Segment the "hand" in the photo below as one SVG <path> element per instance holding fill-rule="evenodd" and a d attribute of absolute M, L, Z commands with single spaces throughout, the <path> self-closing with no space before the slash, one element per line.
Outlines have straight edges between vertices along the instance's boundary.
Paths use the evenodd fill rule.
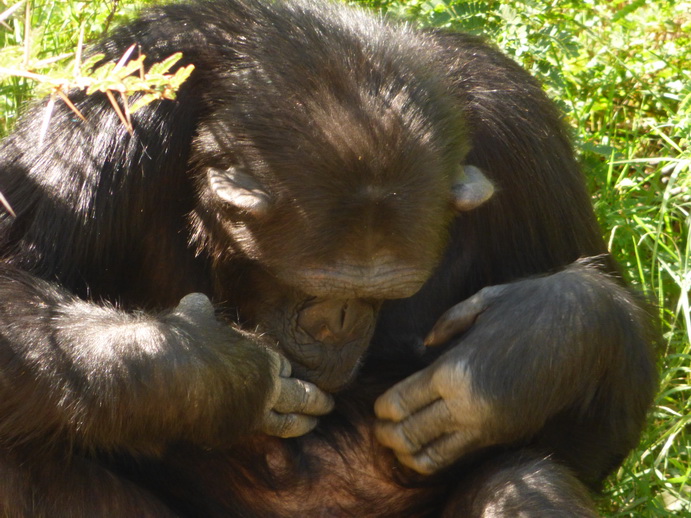
<path fill-rule="evenodd" d="M 272 373 L 276 382 L 274 390 L 259 430 L 269 435 L 286 438 L 300 436 L 308 433 L 318 424 L 317 416 L 328 414 L 333 410 L 334 404 L 333 398 L 312 383 L 291 377 L 291 364 L 285 357 L 273 351 L 267 350 L 271 355 Z"/>
<path fill-rule="evenodd" d="M 462 359 L 455 358 L 453 354 L 447 354 L 425 369 L 407 378 L 390 389 L 375 401 L 375 414 L 379 420 L 375 427 L 376 436 L 381 444 L 392 449 L 401 463 L 422 474 L 431 474 L 451 464 L 465 454 L 492 443 L 486 431 L 493 418 L 492 406 L 473 390 L 471 375 Z"/>
<path fill-rule="evenodd" d="M 499 438 L 492 432 L 495 428 L 495 412 L 490 402 L 474 391 L 472 375 L 460 345 L 446 353 L 429 367 L 407 378 L 384 393 L 375 403 L 375 412 L 379 420 L 375 429 L 376 435 L 381 444 L 392 449 L 401 463 L 422 474 L 431 474 L 451 464 L 467 453 L 498 442 Z M 440 318 L 425 341 L 425 345 L 438 345 L 471 328 L 478 317 L 499 297 L 506 292 L 506 286 L 494 286 L 486 288 L 452 308 Z"/>
<path fill-rule="evenodd" d="M 192 293 L 183 298 L 171 316 L 186 323 L 188 329 L 193 328 L 200 341 L 206 346 L 224 351 L 223 356 L 231 370 L 229 376 L 238 376 L 238 365 L 246 364 L 248 359 L 268 356 L 268 397 L 263 398 L 266 403 L 256 428 L 263 433 L 286 438 L 304 435 L 313 429 L 317 424 L 317 416 L 325 415 L 333 410 L 334 402 L 332 397 L 311 383 L 291 377 L 291 364 L 285 357 L 262 344 L 254 341 L 252 335 L 229 327 L 216 319 L 213 305 L 205 295 L 198 293 Z M 264 360 L 257 365 L 267 365 Z"/>

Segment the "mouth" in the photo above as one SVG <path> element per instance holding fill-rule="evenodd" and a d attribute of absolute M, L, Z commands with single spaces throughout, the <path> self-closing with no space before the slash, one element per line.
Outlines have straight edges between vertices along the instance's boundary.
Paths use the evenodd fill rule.
<path fill-rule="evenodd" d="M 360 299 L 339 299 L 310 297 L 304 300 L 297 308 L 292 322 L 288 341 L 281 343 L 282 349 L 292 364 L 294 376 L 316 384 L 320 388 L 328 392 L 336 392 L 346 387 L 355 377 L 360 367 L 362 358 L 368 347 L 374 328 L 377 311 L 376 303 Z"/>
<path fill-rule="evenodd" d="M 344 389 L 355 379 L 373 334 L 380 305 L 379 301 L 369 299 L 320 297 L 311 296 L 293 287 L 287 286 L 272 299 L 264 300 L 253 308 L 247 321 L 248 325 L 254 325 L 257 331 L 272 339 L 278 352 L 282 353 L 291 363 L 294 377 L 313 383 L 326 392 L 337 392 Z"/>
<path fill-rule="evenodd" d="M 292 375 L 297 378 L 314 384 L 322 390 L 329 393 L 337 393 L 348 387 L 355 379 L 361 365 L 361 359 L 359 358 L 351 365 L 347 367 L 341 364 L 335 365 L 320 366 L 319 368 L 311 368 L 306 366 L 298 361 L 289 358 L 293 369 Z"/>

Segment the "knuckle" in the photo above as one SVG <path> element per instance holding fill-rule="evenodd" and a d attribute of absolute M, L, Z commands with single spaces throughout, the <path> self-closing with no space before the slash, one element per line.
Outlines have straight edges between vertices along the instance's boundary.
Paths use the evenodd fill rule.
<path fill-rule="evenodd" d="M 296 435 L 296 431 L 299 426 L 298 417 L 294 414 L 285 414 L 280 417 L 280 426 L 278 432 L 278 436 L 284 438 L 292 437 Z"/>
<path fill-rule="evenodd" d="M 385 446 L 390 448 L 389 427 L 389 423 L 381 422 L 375 422 L 374 429 L 374 433 L 375 437 L 379 443 Z"/>
<path fill-rule="evenodd" d="M 397 427 L 396 434 L 399 446 L 399 450 L 411 453 L 419 451 L 422 445 L 411 427 L 406 425 L 401 425 Z"/>
<path fill-rule="evenodd" d="M 317 426 L 318 422 L 317 418 L 293 413 L 281 414 L 274 413 L 275 419 L 271 427 L 274 432 L 269 434 L 282 438 L 289 438 L 301 436 L 307 434 Z"/>
<path fill-rule="evenodd" d="M 310 383 L 300 380 L 299 381 L 299 385 L 301 389 L 300 394 L 300 405 L 302 409 L 309 407 L 311 401 L 315 400 L 317 398 L 317 394 L 316 387 Z"/>
<path fill-rule="evenodd" d="M 308 433 L 315 428 L 318 422 L 315 418 L 311 417 L 292 414 L 289 417 L 290 425 L 283 437 L 286 438 L 302 436 Z"/>
<path fill-rule="evenodd" d="M 452 384 L 453 376 L 453 368 L 451 360 L 445 359 L 444 361 L 437 365 L 431 377 L 430 383 L 439 394 L 445 393 L 448 386 Z"/>
<path fill-rule="evenodd" d="M 272 380 L 273 381 L 270 393 L 268 400 L 269 404 L 272 408 L 281 405 L 285 404 L 287 399 L 289 399 L 287 395 L 288 391 L 285 382 L 281 378 L 273 377 Z"/>
<path fill-rule="evenodd" d="M 430 445 L 414 457 L 418 472 L 427 475 L 432 474 L 448 466 L 461 455 L 454 455 L 455 451 L 450 441 L 451 436 L 447 435 Z"/>
<path fill-rule="evenodd" d="M 273 411 L 268 411 L 265 416 L 259 428 L 260 431 L 269 435 L 275 436 L 278 434 L 280 426 L 279 421 L 277 414 Z"/>
<path fill-rule="evenodd" d="M 399 462 L 405 466 L 413 470 L 422 475 L 429 475 L 433 474 L 436 470 L 431 467 L 428 461 L 424 455 L 419 455 L 413 456 L 406 454 L 397 454 L 396 456 Z"/>
<path fill-rule="evenodd" d="M 277 378 L 280 376 L 281 370 L 281 360 L 280 356 L 273 351 L 266 348 L 270 372 L 271 370 L 272 377 Z M 276 380 L 276 384 L 280 384 L 280 380 Z M 249 345 L 249 342 L 246 342 L 246 345 Z"/>
<path fill-rule="evenodd" d="M 435 448 L 430 448 L 423 453 L 423 454 L 416 457 L 416 463 L 418 467 L 417 471 L 422 474 L 430 475 L 436 472 L 444 466 L 443 458 Z"/>
<path fill-rule="evenodd" d="M 407 451 L 407 448 L 403 447 L 401 438 L 398 432 L 398 426 L 390 422 L 379 422 L 375 427 L 375 435 L 380 444 L 391 449 L 398 454 L 402 454 Z"/>
<path fill-rule="evenodd" d="M 446 357 L 441 360 L 436 367 L 432 376 L 431 381 L 432 385 L 440 396 L 445 399 L 456 393 L 466 390 L 470 382 L 470 375 L 465 361 L 455 358 Z"/>
<path fill-rule="evenodd" d="M 321 415 L 331 411 L 334 405 L 333 398 L 323 392 L 316 386 L 308 382 L 300 381 L 300 387 L 301 389 L 296 411 L 300 413 Z"/>
<path fill-rule="evenodd" d="M 279 366 L 278 373 L 279 371 L 279 376 L 287 378 L 291 375 L 292 371 L 292 366 L 289 360 L 283 356 L 283 355 L 271 350 L 272 349 L 267 349 L 272 355 L 278 358 Z"/>
<path fill-rule="evenodd" d="M 390 391 L 379 398 L 375 403 L 375 414 L 381 419 L 397 422 L 401 421 L 406 417 L 406 413 L 403 408 L 400 395 L 394 391 Z"/>
<path fill-rule="evenodd" d="M 409 456 L 416 452 L 420 449 L 420 444 L 413 434 L 403 426 L 398 424 L 393 424 L 388 421 L 383 423 L 378 423 L 375 429 L 375 435 L 378 441 L 383 445 L 393 450 L 398 454 L 407 455 Z"/>

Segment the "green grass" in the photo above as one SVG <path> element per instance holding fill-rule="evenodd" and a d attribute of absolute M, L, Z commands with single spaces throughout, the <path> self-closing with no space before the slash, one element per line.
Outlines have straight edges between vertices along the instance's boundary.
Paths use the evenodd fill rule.
<path fill-rule="evenodd" d="M 360 0 L 364 4 L 425 25 L 449 27 L 486 36 L 543 81 L 549 94 L 559 103 L 574 129 L 574 138 L 591 185 L 593 201 L 613 253 L 625 267 L 632 283 L 658 305 L 664 336 L 660 352 L 661 389 L 640 446 L 611 479 L 600 502 L 604 516 L 658 517 L 691 515 L 691 317 L 689 293 L 691 289 L 691 2 L 675 0 L 647 2 L 640 0 L 552 0 L 476 1 Z M 26 44 L 23 7 L 0 26 L 0 67 L 29 68 L 38 72 L 69 70 L 69 58 L 50 63 L 42 60 L 74 51 L 81 30 L 87 40 L 97 38 L 109 26 L 128 16 L 145 1 L 71 1 L 47 0 L 33 2 L 31 12 L 30 58 L 24 58 Z M 35 93 L 32 81 L 12 76 L 0 82 L 0 134 L 5 134 L 12 126 L 21 107 Z M 0 12 L 15 3 L 0 1 Z"/>

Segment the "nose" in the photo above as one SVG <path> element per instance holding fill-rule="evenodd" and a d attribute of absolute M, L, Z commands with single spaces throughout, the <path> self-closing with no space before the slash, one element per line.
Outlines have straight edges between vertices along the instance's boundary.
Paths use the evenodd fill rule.
<path fill-rule="evenodd" d="M 371 304 L 358 299 L 323 299 L 318 298 L 308 301 L 299 313 L 297 322 L 299 327 L 313 339 L 318 342 L 329 345 L 340 345 L 348 343 L 362 336 L 370 328 L 374 318 L 374 309 Z"/>

